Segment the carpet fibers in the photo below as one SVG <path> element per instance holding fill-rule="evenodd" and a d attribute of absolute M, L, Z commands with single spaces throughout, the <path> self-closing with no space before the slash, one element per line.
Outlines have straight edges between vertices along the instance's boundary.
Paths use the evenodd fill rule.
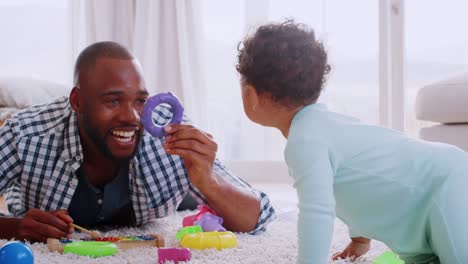
<path fill-rule="evenodd" d="M 190 263 L 196 264 L 235 263 L 249 263 L 253 264 L 270 263 L 295 263 L 297 251 L 296 230 L 297 212 L 293 210 L 278 211 L 278 218 L 268 226 L 268 231 L 263 234 L 254 236 L 245 234 L 237 234 L 238 244 L 236 248 L 219 251 L 214 249 L 200 251 L 192 249 L 192 259 Z M 41 243 L 35 243 L 31 245 L 33 250 L 36 264 L 60 264 L 69 263 L 84 264 L 91 263 L 95 264 L 130 263 L 157 263 L 157 250 L 153 248 L 143 248 L 120 251 L 114 256 L 94 259 L 70 254 L 49 253 L 46 245 Z M 174 236 L 181 225 L 183 216 L 193 212 L 181 212 L 162 219 L 158 219 L 151 223 L 140 228 L 127 228 L 101 233 L 105 236 L 139 235 L 153 233 L 164 235 L 167 247 L 174 247 L 179 246 Z M 346 227 L 340 222 L 336 220 L 333 242 L 330 252 L 332 254 L 345 247 L 349 241 Z M 353 263 L 366 264 L 371 264 L 373 259 L 388 249 L 382 244 L 374 241 L 371 251 L 362 258 Z M 347 260 L 339 260 L 329 263 L 338 264 L 345 264 L 352 263 Z M 88 236 L 85 234 L 75 233 L 72 238 L 77 239 Z M 0 240 L 0 245 L 5 244 L 7 240 Z"/>

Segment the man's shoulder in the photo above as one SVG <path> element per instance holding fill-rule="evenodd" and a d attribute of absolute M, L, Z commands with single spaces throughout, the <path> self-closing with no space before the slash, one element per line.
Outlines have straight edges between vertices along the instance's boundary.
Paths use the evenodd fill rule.
<path fill-rule="evenodd" d="M 68 120 L 72 112 L 68 97 L 59 97 L 47 103 L 29 107 L 18 112 L 8 121 L 13 131 L 24 136 L 36 136 L 53 132 L 63 131 Z"/>

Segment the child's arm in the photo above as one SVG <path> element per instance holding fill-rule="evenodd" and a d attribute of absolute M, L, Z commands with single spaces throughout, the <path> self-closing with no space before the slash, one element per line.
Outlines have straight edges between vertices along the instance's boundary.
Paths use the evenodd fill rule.
<path fill-rule="evenodd" d="M 334 178 L 334 174 L 330 159 L 329 149 L 326 146 L 318 142 L 311 142 L 307 140 L 293 141 L 290 138 L 286 152 L 286 159 L 290 173 L 294 180 L 294 185 L 297 191 L 299 204 L 298 231 L 298 264 L 324 264 L 328 262 L 329 251 L 332 239 L 335 216 L 335 201 L 333 185 Z"/>
<path fill-rule="evenodd" d="M 351 238 L 351 241 L 345 249 L 341 252 L 339 252 L 333 255 L 333 260 L 351 258 L 349 259 L 354 260 L 358 258 L 368 252 L 370 248 L 370 239 L 363 237 L 353 237 L 355 238 Z"/>

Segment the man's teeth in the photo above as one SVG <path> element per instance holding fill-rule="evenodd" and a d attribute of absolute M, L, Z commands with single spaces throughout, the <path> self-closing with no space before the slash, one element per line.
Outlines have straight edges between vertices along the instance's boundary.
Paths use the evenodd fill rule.
<path fill-rule="evenodd" d="M 117 141 L 122 142 L 128 142 L 133 138 L 131 137 L 123 137 L 125 138 L 119 137 L 114 137 Z"/>
<path fill-rule="evenodd" d="M 135 135 L 135 131 L 128 131 L 130 132 L 122 131 L 112 131 L 112 133 L 115 139 L 120 142 L 126 143 L 131 141 L 133 136 Z"/>
<path fill-rule="evenodd" d="M 135 134 L 135 131 L 131 131 L 127 132 L 123 131 L 112 131 L 112 134 L 115 136 L 127 138 L 127 137 L 130 138 Z"/>

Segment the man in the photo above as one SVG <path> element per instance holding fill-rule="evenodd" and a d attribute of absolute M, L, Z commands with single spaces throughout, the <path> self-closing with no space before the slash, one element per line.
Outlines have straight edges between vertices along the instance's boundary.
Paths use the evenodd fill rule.
<path fill-rule="evenodd" d="M 256 233 L 265 230 L 265 225 L 274 218 L 274 211 L 266 195 L 251 188 L 247 183 L 232 175 L 215 159 L 217 146 L 210 135 L 190 125 L 184 124 L 166 126 L 165 131 L 169 134 L 165 139 L 155 138 L 145 132 L 140 122 L 140 114 L 148 95 L 138 61 L 123 47 L 113 42 L 100 42 L 87 47 L 79 56 L 75 64 L 74 86 L 68 98 L 59 98 L 50 103 L 29 108 L 19 113 L 5 124 L 0 130 L 0 194 L 10 188 L 7 197 L 12 218 L 0 218 L 0 238 L 13 238 L 34 241 L 43 241 L 49 237 L 59 238 L 69 236 L 73 231 L 70 223 L 88 226 L 97 226 L 110 224 L 139 225 L 146 223 L 152 218 L 163 217 L 174 211 L 186 196 L 192 196 L 197 202 L 209 204 L 224 220 L 225 227 L 232 231 Z"/>

